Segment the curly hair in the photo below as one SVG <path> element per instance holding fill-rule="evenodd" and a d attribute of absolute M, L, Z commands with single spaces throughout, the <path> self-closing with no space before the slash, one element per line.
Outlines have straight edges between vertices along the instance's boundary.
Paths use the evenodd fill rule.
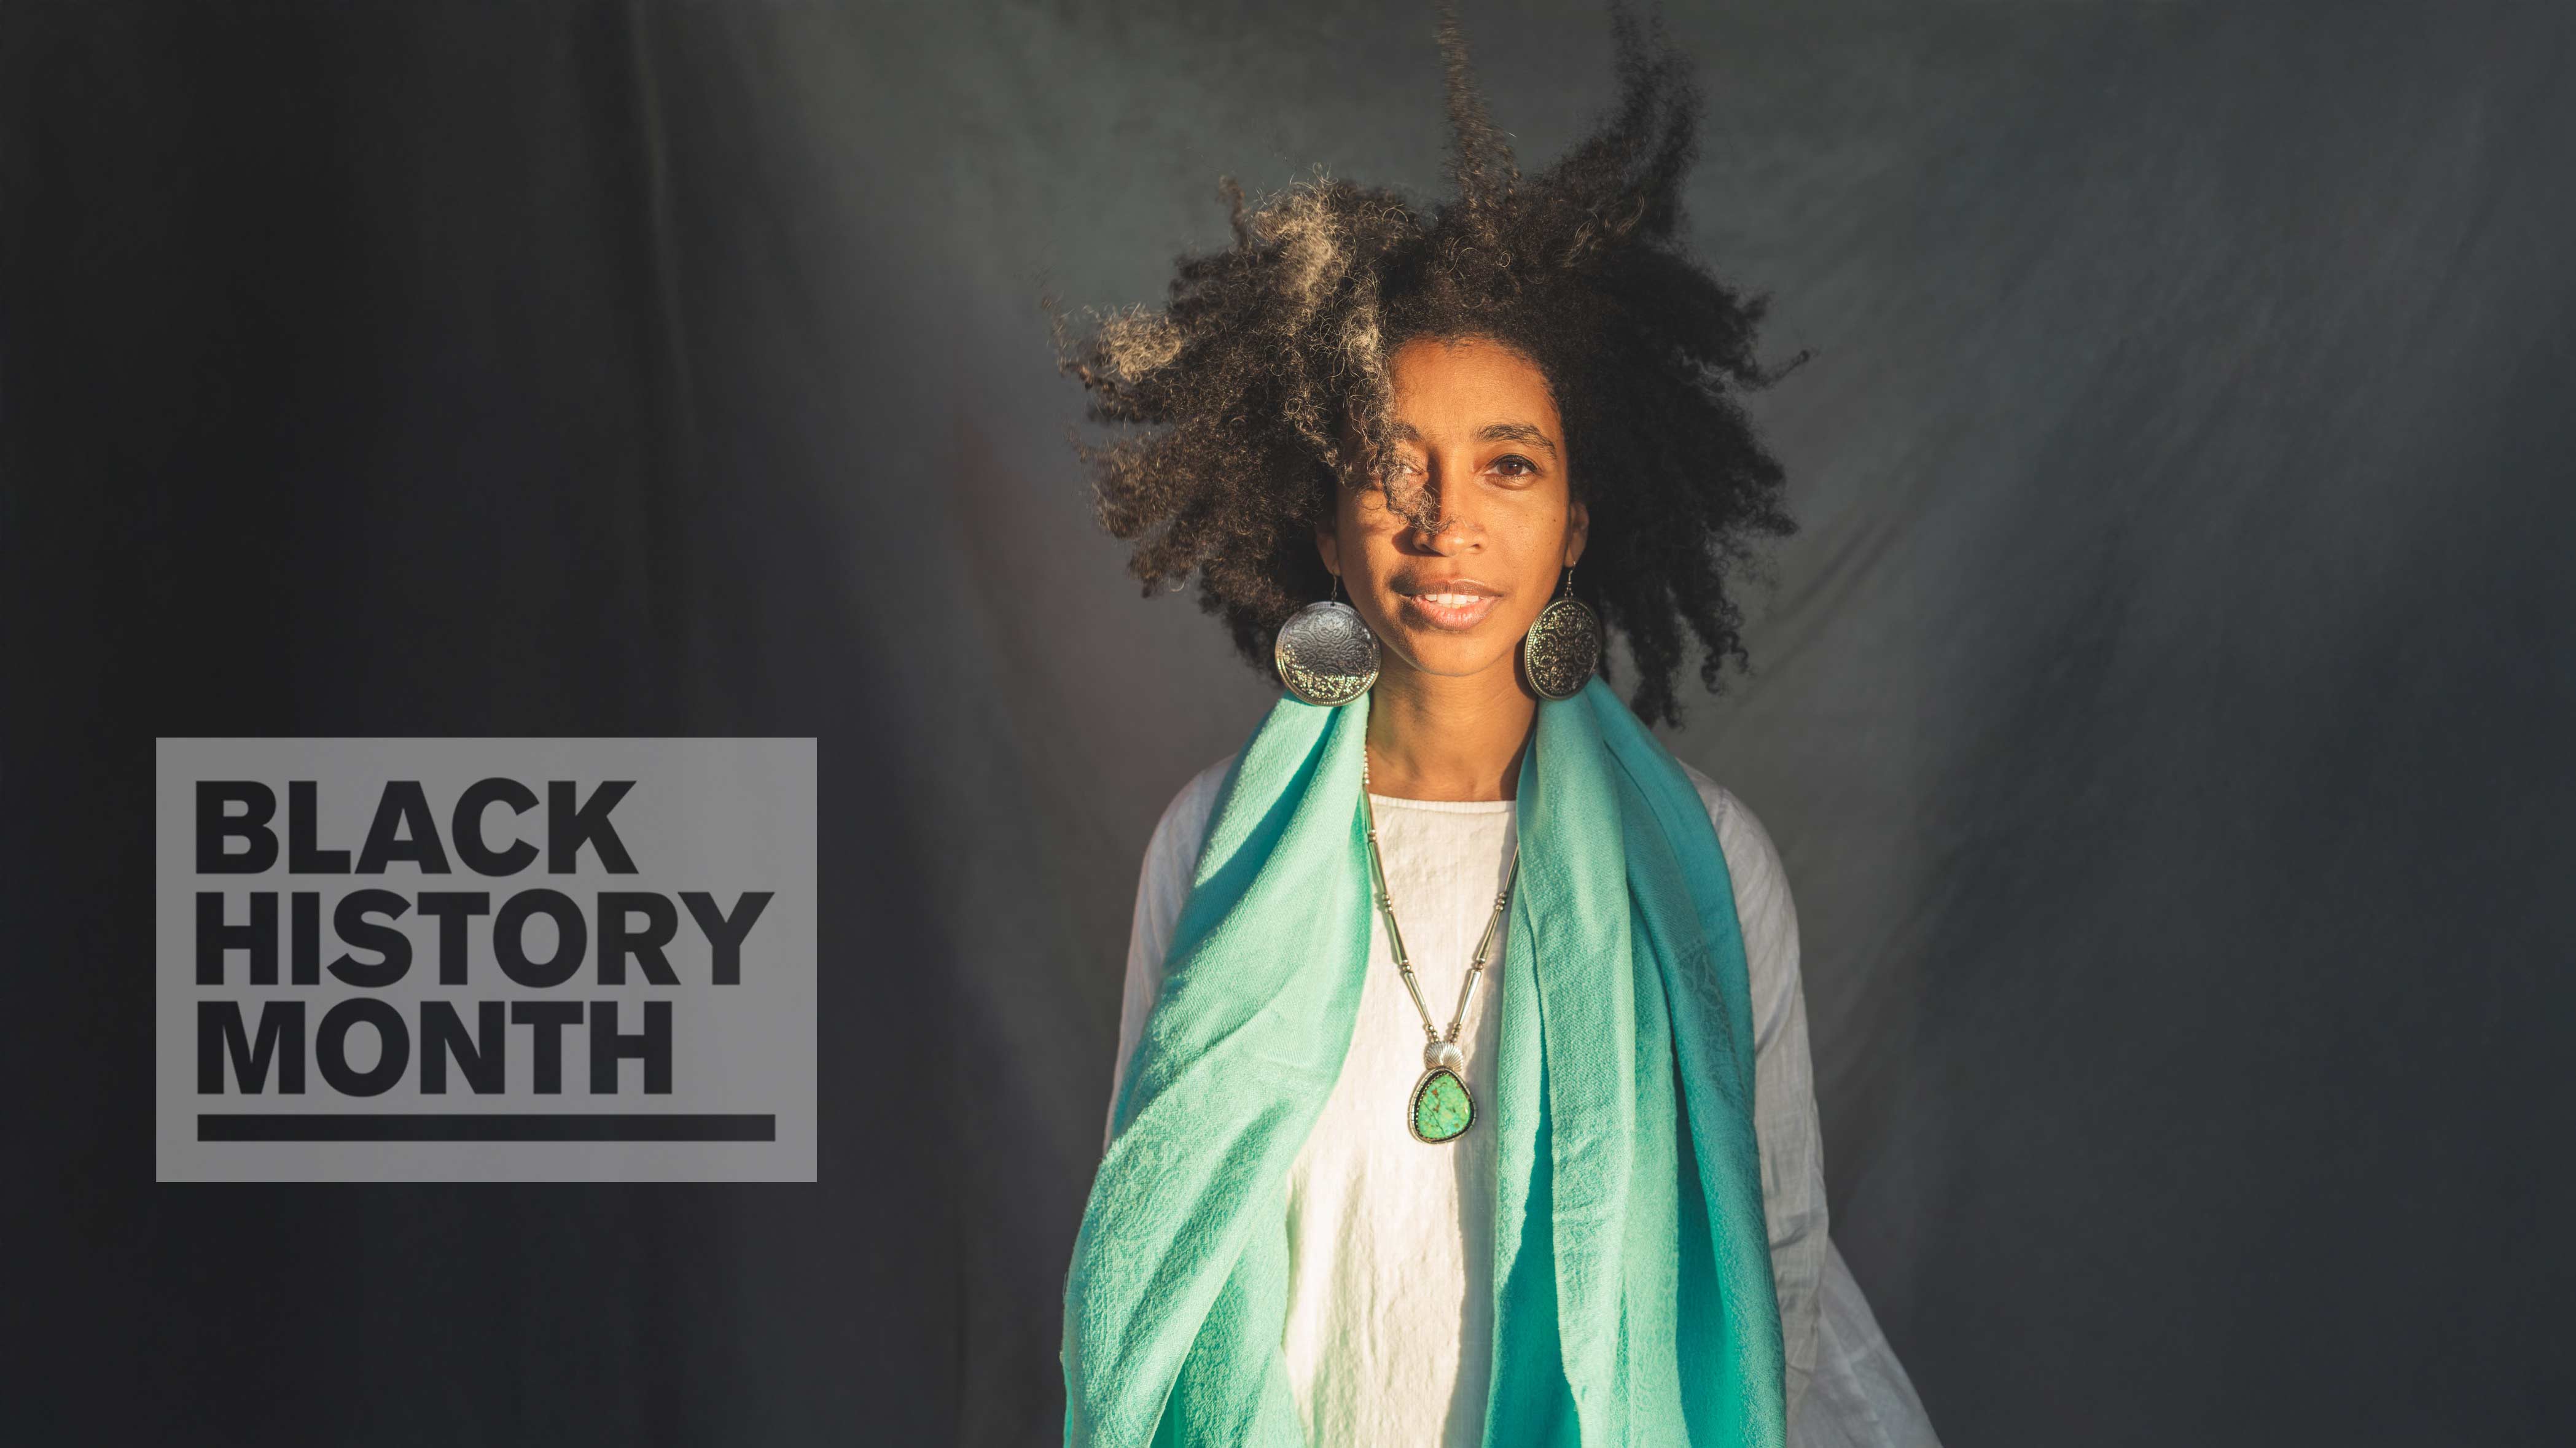
<path fill-rule="evenodd" d="M 1088 420 L 1145 429 L 1096 446 L 1076 441 L 1108 533 L 1135 546 L 1128 566 L 1148 596 L 1197 574 L 1200 607 L 1223 617 L 1246 660 L 1268 673 L 1277 628 L 1330 585 L 1313 536 L 1334 523 L 1337 487 L 1389 489 L 1393 472 L 1390 356 L 1414 338 L 1487 337 L 1523 352 L 1545 375 L 1564 426 L 1572 490 L 1592 519 L 1575 590 L 1625 642 L 1637 673 L 1630 706 L 1645 720 L 1680 721 L 1674 684 L 1689 633 L 1702 647 L 1701 682 L 1717 693 L 1724 661 L 1747 662 L 1726 580 L 1761 538 L 1794 531 L 1781 506 L 1783 475 L 1739 406 L 1738 392 L 1770 385 L 1806 357 L 1768 371 L 1753 356 L 1766 299 L 1732 290 L 1691 259 L 1681 241 L 1681 183 L 1695 155 L 1699 94 L 1656 19 L 1647 33 L 1613 0 L 1619 99 L 1590 135 L 1539 177 L 1523 180 L 1478 91 L 1453 6 L 1437 6 L 1455 196 L 1425 213 L 1395 192 L 1322 175 L 1249 205 L 1231 177 L 1219 182 L 1232 214 L 1232 245 L 1179 260 L 1167 308 L 1112 311 L 1075 339 L 1048 303 L 1061 368 L 1089 390 Z M 1387 492 L 1389 505 L 1423 527 L 1435 524 L 1436 498 Z"/>

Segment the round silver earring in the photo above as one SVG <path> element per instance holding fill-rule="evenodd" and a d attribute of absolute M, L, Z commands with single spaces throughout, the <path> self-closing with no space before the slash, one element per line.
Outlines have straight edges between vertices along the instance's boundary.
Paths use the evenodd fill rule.
<path fill-rule="evenodd" d="M 1333 598 L 1301 608 L 1280 627 L 1274 647 L 1274 666 L 1287 689 L 1305 702 L 1328 708 L 1346 703 L 1369 691 L 1378 677 L 1380 662 L 1378 643 L 1355 608 L 1338 600 L 1338 573 L 1334 575 Z"/>
<path fill-rule="evenodd" d="M 1571 566 L 1565 573 L 1563 592 L 1543 609 L 1525 634 L 1522 649 L 1523 669 L 1534 691 L 1545 699 L 1561 701 L 1578 695 L 1597 672 L 1602 646 L 1602 629 L 1595 614 L 1571 594 Z"/>

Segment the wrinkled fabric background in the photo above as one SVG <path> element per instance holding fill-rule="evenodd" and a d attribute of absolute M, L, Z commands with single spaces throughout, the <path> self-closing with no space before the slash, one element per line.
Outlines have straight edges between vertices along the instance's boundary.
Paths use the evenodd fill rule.
<path fill-rule="evenodd" d="M 1097 1150 L 1137 861 L 1169 795 L 1248 732 L 1271 694 L 1184 596 L 1141 601 L 1091 520 L 1036 296 L 1084 307 L 1158 301 L 1174 256 L 1224 239 L 1218 175 L 1276 188 L 1310 167 L 1437 193 L 1443 138 L 1426 6 L 1338 4 L 154 5 L 23 0 L 0 13 L 1 918 L 8 920 L 26 1270 L 12 1417 L 34 1441 L 1044 1443 L 1057 1431 L 1060 1279 Z M 1799 907 L 1836 1237 L 1949 1443 L 2541 1443 L 2569 1352 L 2569 1071 L 2576 540 L 2576 25 L 2561 6 L 1815 2 L 1676 7 L 1710 100 L 1691 231 L 1703 255 L 1774 298 L 1768 350 L 1815 357 L 1757 405 L 1804 523 L 1747 598 L 1756 667 L 1671 741 L 1756 810 L 1782 848 Z M 149 1156 L 149 764 L 155 734 L 818 734 L 823 781 L 823 1182 L 809 1187 L 158 1188 Z M 1610 96 L 1608 27 L 1587 4 L 1466 5 L 1489 96 L 1530 167 L 1554 158 Z"/>

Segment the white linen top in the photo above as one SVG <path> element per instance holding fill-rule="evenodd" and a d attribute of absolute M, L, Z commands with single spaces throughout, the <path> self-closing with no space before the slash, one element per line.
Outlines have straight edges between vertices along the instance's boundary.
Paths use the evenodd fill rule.
<path fill-rule="evenodd" d="M 1421 1019 L 1397 972 L 1374 909 L 1370 961 L 1350 1050 L 1334 1091 L 1292 1166 L 1289 1187 L 1290 1288 L 1282 1349 L 1311 1444 L 1478 1448 L 1490 1370 L 1495 1163 L 1490 1067 L 1501 1019 L 1499 975 L 1508 965 L 1500 938 L 1459 1033 L 1478 1119 L 1461 1138 L 1437 1147 L 1415 1141 L 1405 1123 L 1410 1094 L 1423 1069 Z M 1830 1238 L 1793 905 L 1776 850 L 1758 820 L 1734 796 L 1685 764 L 1710 814 L 1728 864 L 1746 955 L 1757 1052 L 1755 1111 L 1762 1188 L 1787 1360 L 1788 1442 L 1796 1448 L 1939 1448 L 1920 1402 Z M 1512 802 L 1421 801 L 1372 794 L 1383 867 L 1426 1004 L 1444 1029 L 1508 868 L 1516 829 Z M 1158 991 L 1172 928 L 1192 884 L 1197 854 L 1232 755 L 1198 774 L 1168 805 L 1146 850 L 1134 913 L 1111 1107 Z"/>

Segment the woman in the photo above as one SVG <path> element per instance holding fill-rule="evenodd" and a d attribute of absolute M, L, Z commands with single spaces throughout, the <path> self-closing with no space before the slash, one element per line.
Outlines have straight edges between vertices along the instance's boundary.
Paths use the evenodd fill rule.
<path fill-rule="evenodd" d="M 1140 880 L 1107 1147 L 1067 1278 L 1067 1444 L 1932 1444 L 1930 1424 L 1829 1240 L 1789 893 L 1760 822 L 1724 789 L 1670 757 L 1639 720 L 1674 720 L 1683 629 L 1702 645 L 1705 683 L 1740 646 L 1723 570 L 1762 535 L 1785 533 L 1780 477 L 1730 393 L 1769 380 L 1750 351 L 1760 308 L 1705 275 L 1674 240 L 1697 106 L 1681 63 L 1615 11 L 1623 104 L 1562 163 L 1525 183 L 1474 92 L 1454 18 L 1442 13 L 1457 197 L 1426 218 L 1390 192 L 1320 181 L 1236 214 L 1232 248 L 1184 261 L 1167 311 L 1116 315 L 1067 352 L 1099 419 L 1159 428 L 1091 452 L 1104 516 L 1148 590 L 1198 574 L 1200 599 L 1290 691 L 1239 753 L 1202 771 L 1165 810 Z M 1624 638 L 1636 680 L 1627 705 L 1604 685 L 1603 622 Z"/>

